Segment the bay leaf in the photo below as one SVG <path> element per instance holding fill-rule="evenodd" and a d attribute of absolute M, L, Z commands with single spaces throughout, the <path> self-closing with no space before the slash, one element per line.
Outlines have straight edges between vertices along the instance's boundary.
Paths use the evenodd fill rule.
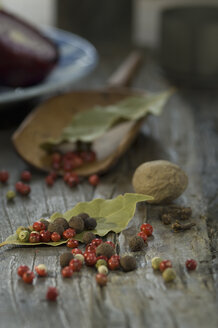
<path fill-rule="evenodd" d="M 116 198 L 107 200 L 98 198 L 88 202 L 81 202 L 71 209 L 62 214 L 58 212 L 53 213 L 49 219 L 50 222 L 52 222 L 58 217 L 63 217 L 69 221 L 71 217 L 83 212 L 87 213 L 90 217 L 94 217 L 97 222 L 97 226 L 92 232 L 99 236 L 105 236 L 108 232 L 112 231 L 116 233 L 119 233 L 126 228 L 128 224 L 134 215 L 137 203 L 140 202 L 153 199 L 153 197 L 147 195 L 132 193 L 126 193 L 126 194 L 117 196 Z M 0 244 L 0 247 L 9 244 L 27 246 L 37 246 L 43 244 L 53 246 L 57 246 L 63 244 L 67 242 L 66 240 L 62 240 L 58 242 L 50 242 L 46 243 L 44 242 L 36 243 L 22 242 L 17 239 L 17 234 L 15 233 L 7 238 L 5 241 Z M 75 240 L 82 241 L 84 233 L 80 233 L 75 236 Z"/>
<path fill-rule="evenodd" d="M 96 106 L 88 110 L 79 113 L 73 116 L 72 121 L 62 132 L 59 138 L 55 139 L 50 138 L 39 146 L 45 150 L 50 150 L 55 146 L 65 143 L 74 143 L 78 141 L 87 142 L 92 142 L 101 136 L 112 127 L 124 121 L 136 121 L 150 114 L 156 115 L 160 115 L 164 106 L 172 92 L 172 90 L 152 94 L 151 93 L 144 95 L 129 97 L 113 105 L 105 106 Z"/>

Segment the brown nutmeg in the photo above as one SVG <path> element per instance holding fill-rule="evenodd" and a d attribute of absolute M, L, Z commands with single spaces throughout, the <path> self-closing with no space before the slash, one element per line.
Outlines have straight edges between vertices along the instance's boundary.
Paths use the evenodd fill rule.
<path fill-rule="evenodd" d="M 135 235 L 137 236 L 134 236 L 130 239 L 129 244 L 131 251 L 136 252 L 136 251 L 140 251 L 143 248 L 144 244 L 143 238 L 140 238 L 142 237 Z"/>
<path fill-rule="evenodd" d="M 69 223 L 69 227 L 75 229 L 76 233 L 81 233 L 84 229 L 84 222 L 82 218 L 78 216 L 74 216 L 70 219 Z"/>
<path fill-rule="evenodd" d="M 69 228 L 69 224 L 67 220 L 65 218 L 59 217 L 58 219 L 57 217 L 54 221 L 55 223 L 60 224 L 63 226 L 64 230 L 67 230 Z"/>
<path fill-rule="evenodd" d="M 69 265 L 69 263 L 73 258 L 73 254 L 71 253 L 66 252 L 66 253 L 61 254 L 60 259 L 60 263 L 61 267 L 64 267 Z"/>
<path fill-rule="evenodd" d="M 96 249 L 96 255 L 98 256 L 103 255 L 107 257 L 108 258 L 109 258 L 113 255 L 115 254 L 115 250 L 114 249 L 111 245 L 106 243 L 103 243 L 99 245 Z"/>
<path fill-rule="evenodd" d="M 83 237 L 83 241 L 86 245 L 87 244 L 91 243 L 92 240 L 96 238 L 95 234 L 94 234 L 90 231 L 88 231 L 84 233 Z"/>
<path fill-rule="evenodd" d="M 95 228 L 97 225 L 96 219 L 92 218 L 88 218 L 84 220 L 85 228 L 85 230 L 91 230 L 95 229 Z"/>
<path fill-rule="evenodd" d="M 59 223 L 58 223 L 53 222 L 49 223 L 48 227 L 48 231 L 52 233 L 55 232 L 59 233 L 60 235 L 60 237 L 63 233 L 65 229 L 64 229 L 63 225 Z"/>
<path fill-rule="evenodd" d="M 123 270 L 126 271 L 126 272 L 131 271 L 136 269 L 136 261 L 134 257 L 130 255 L 126 255 L 120 258 L 120 264 Z"/>

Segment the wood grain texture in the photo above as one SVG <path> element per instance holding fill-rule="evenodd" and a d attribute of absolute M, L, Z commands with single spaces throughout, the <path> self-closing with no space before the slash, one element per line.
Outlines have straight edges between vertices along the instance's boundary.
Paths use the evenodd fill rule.
<path fill-rule="evenodd" d="M 29 197 L 25 198 L 18 196 L 13 203 L 7 203 L 5 196 L 6 191 L 13 186 L 25 164 L 18 157 L 13 150 L 10 139 L 13 130 L 0 131 L 0 147 L 1 151 L 0 168 L 6 167 L 12 174 L 8 185 L 0 187 L 0 239 L 5 239 L 18 225 L 30 223 L 36 218 L 48 215 L 55 211 L 64 211 L 72 207 L 79 201 L 90 200 L 97 197 L 110 198 L 122 193 L 132 191 L 131 180 L 135 168 L 144 161 L 160 159 L 170 160 L 181 166 L 189 176 L 189 188 L 177 202 L 179 205 L 191 206 L 193 211 L 193 221 L 197 225 L 192 230 L 176 234 L 171 232 L 169 227 L 162 224 L 159 219 L 161 206 L 139 204 L 133 220 L 129 224 L 128 228 L 119 235 L 109 234 L 107 238 L 115 242 L 117 250 L 120 254 L 129 252 L 128 239 L 138 230 L 141 223 L 146 221 L 154 225 L 154 237 L 150 239 L 147 248 L 136 254 L 138 270 L 130 273 L 114 272 L 110 273 L 108 286 L 102 289 L 97 286 L 94 278 L 95 272 L 90 268 L 84 268 L 81 273 L 74 275 L 72 279 L 64 280 L 60 277 L 59 256 L 67 247 L 46 247 L 26 248 L 9 246 L 0 249 L 0 327 L 78 327 L 157 327 L 178 328 L 217 327 L 218 264 L 217 260 L 218 194 L 217 190 L 218 136 L 218 94 L 212 91 L 190 91 L 180 90 L 168 103 L 161 118 L 150 117 L 143 126 L 140 134 L 132 147 L 111 172 L 101 178 L 100 184 L 94 188 L 85 182 L 74 189 L 70 189 L 59 179 L 53 188 L 46 187 L 43 175 L 35 171 L 31 185 L 32 191 Z M 152 58 L 148 56 L 144 67 L 134 86 L 156 91 L 162 90 L 168 85 Z M 112 58 L 113 48 L 102 48 L 103 59 L 97 72 L 80 85 L 86 87 L 88 83 L 99 84 L 112 72 L 124 55 L 125 49 L 117 49 L 117 57 Z M 31 268 L 40 263 L 45 263 L 49 269 L 49 277 L 38 279 L 33 286 L 24 285 L 17 277 L 16 270 L 19 264 L 28 264 Z M 177 274 L 177 280 L 171 284 L 164 284 L 160 274 L 153 272 L 150 261 L 156 254 L 172 260 Z M 60 295 L 57 303 L 51 304 L 45 301 L 46 287 L 53 285 L 59 289 Z M 197 271 L 188 273 L 183 266 L 186 258 L 195 258 L 199 263 Z"/>

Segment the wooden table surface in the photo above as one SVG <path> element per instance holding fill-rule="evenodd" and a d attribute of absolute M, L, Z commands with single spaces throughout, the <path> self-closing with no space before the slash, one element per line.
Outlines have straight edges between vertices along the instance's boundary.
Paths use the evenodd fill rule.
<path fill-rule="evenodd" d="M 0 328 L 37 327 L 156 327 L 176 328 L 189 327 L 218 327 L 217 304 L 218 281 L 217 238 L 218 216 L 218 97 L 217 90 L 179 90 L 166 105 L 163 115 L 159 118 L 151 117 L 147 119 L 135 143 L 114 169 L 101 178 L 100 183 L 95 189 L 85 182 L 71 190 L 59 179 L 52 189 L 44 184 L 44 175 L 33 170 L 33 178 L 31 182 L 31 193 L 29 197 L 16 197 L 14 203 L 7 203 L 5 196 L 7 190 L 13 187 L 23 169 L 27 168 L 26 164 L 15 154 L 9 137 L 15 128 L 14 124 L 2 123 L 0 133 L 0 168 L 8 169 L 11 176 L 7 186 L 0 185 L 0 242 L 15 231 L 17 226 L 31 224 L 35 219 L 49 215 L 56 211 L 62 212 L 72 207 L 79 201 L 88 201 L 96 197 L 111 198 L 123 193 L 132 191 L 131 180 L 135 168 L 142 162 L 158 159 L 170 160 L 182 167 L 189 176 L 189 187 L 176 203 L 191 207 L 193 211 L 192 221 L 197 225 L 191 230 L 180 233 L 172 233 L 169 226 L 163 225 L 159 218 L 160 206 L 139 204 L 134 217 L 127 229 L 119 235 L 110 233 L 107 238 L 115 242 L 121 254 L 129 251 L 128 238 L 138 230 L 141 224 L 146 221 L 154 226 L 154 236 L 145 250 L 136 254 L 138 267 L 137 271 L 128 273 L 116 272 L 109 273 L 109 284 L 102 289 L 95 285 L 95 270 L 86 267 L 71 279 L 62 279 L 60 274 L 59 257 L 67 247 L 21 247 L 5 246 L 0 249 Z M 120 48 L 100 47 L 101 60 L 98 68 L 91 76 L 77 84 L 76 88 L 93 88 L 103 85 L 108 77 L 127 54 L 129 48 Z M 152 57 L 148 55 L 134 85 L 147 90 L 158 91 L 167 88 L 168 84 Z M 33 285 L 26 285 L 18 277 L 16 273 L 18 265 L 25 264 L 31 268 L 40 263 L 46 264 L 50 270 L 48 278 L 37 279 Z M 151 259 L 154 255 L 172 260 L 177 276 L 176 282 L 165 285 L 160 274 L 154 273 L 151 267 Z M 48 286 L 57 286 L 60 295 L 56 303 L 50 303 L 45 300 L 45 293 Z M 187 273 L 184 264 L 187 258 L 195 258 L 199 263 L 196 272 Z"/>

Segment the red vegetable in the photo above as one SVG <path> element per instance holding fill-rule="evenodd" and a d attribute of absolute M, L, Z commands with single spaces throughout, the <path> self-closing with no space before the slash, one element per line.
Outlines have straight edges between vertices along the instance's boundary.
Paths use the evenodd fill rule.
<path fill-rule="evenodd" d="M 0 19 L 1 23 L 0 28 L 0 51 L 1 55 L 0 68 L 0 84 L 15 87 L 23 87 L 36 84 L 43 80 L 46 76 L 53 68 L 57 62 L 58 58 L 58 52 L 56 46 L 36 28 L 19 18 L 5 11 L 0 10 Z"/>

